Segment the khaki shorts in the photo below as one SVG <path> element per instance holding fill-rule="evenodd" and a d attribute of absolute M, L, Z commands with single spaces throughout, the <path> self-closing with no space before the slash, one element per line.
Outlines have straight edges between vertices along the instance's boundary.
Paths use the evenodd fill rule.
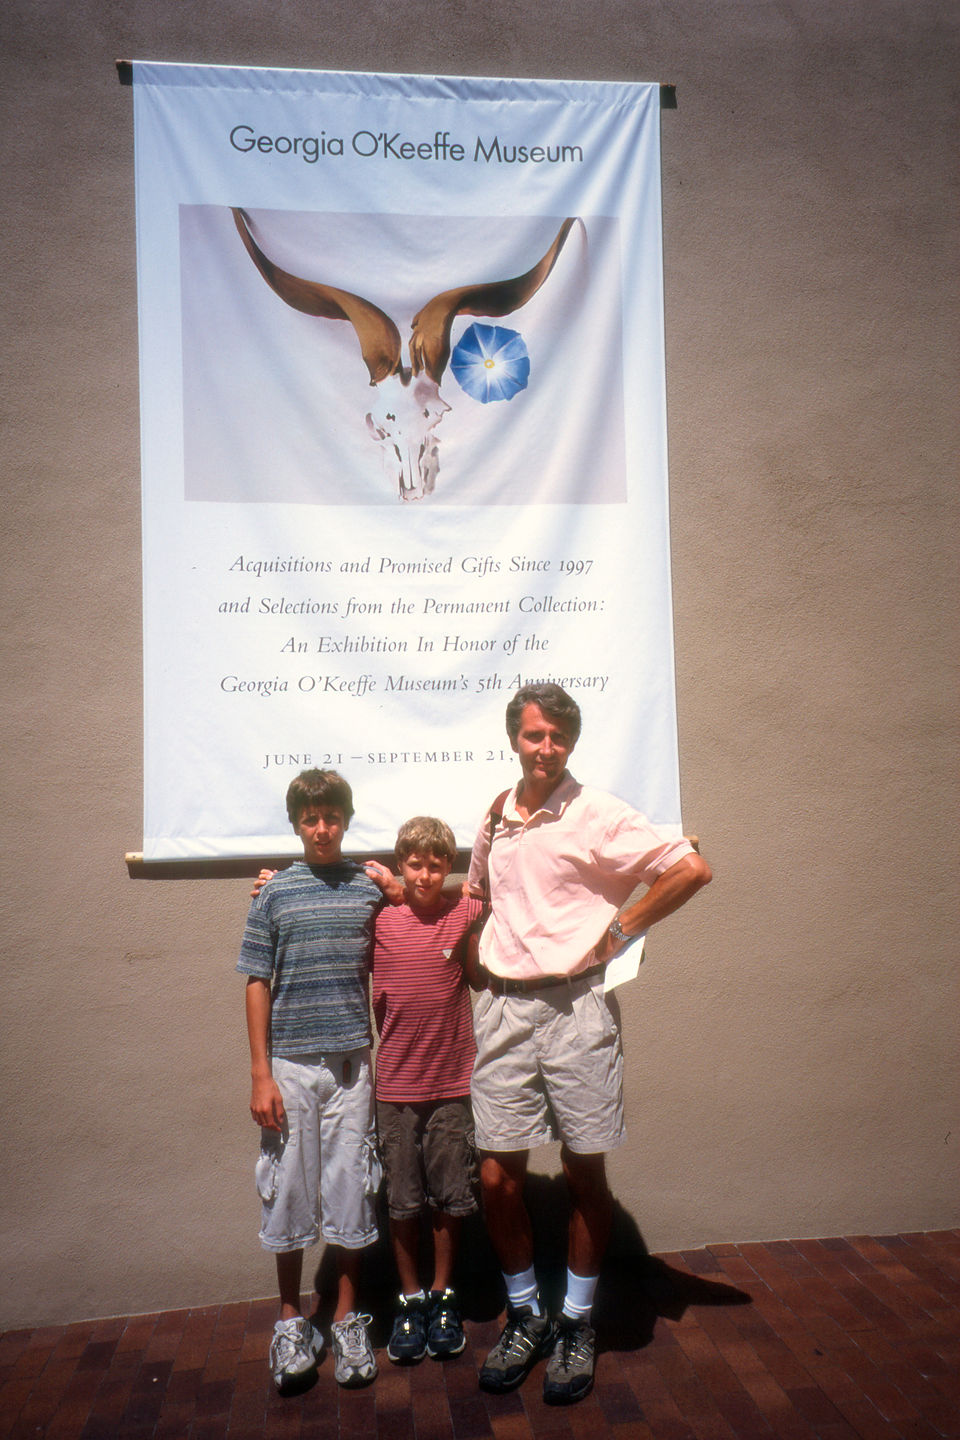
<path fill-rule="evenodd" d="M 263 1129 L 256 1178 L 262 1204 L 261 1243 L 270 1252 L 301 1250 L 315 1243 L 321 1233 L 325 1241 L 350 1249 L 362 1248 L 377 1240 L 375 1201 L 381 1174 L 376 1149 L 369 1047 L 325 1058 L 311 1057 L 317 1063 L 302 1063 L 273 1057 L 272 1072 L 283 1099 L 286 1115 L 283 1132 Z"/>
<path fill-rule="evenodd" d="M 477 1211 L 477 1168 L 473 1121 L 468 1097 L 418 1103 L 377 1101 L 378 1136 L 385 1171 L 389 1214 L 398 1221 L 418 1215 L 427 1204 L 431 1209 L 453 1216 L 463 1216 Z"/>
<path fill-rule="evenodd" d="M 471 1085 L 477 1144 L 480 1150 L 507 1152 L 527 1149 L 559 1139 L 574 1153 L 593 1154 L 616 1148 L 624 1139 L 622 1084 L 623 1064 L 617 1001 L 603 993 L 603 975 L 516 995 L 498 996 L 483 991 L 476 1002 L 474 1020 L 478 1053 Z"/>

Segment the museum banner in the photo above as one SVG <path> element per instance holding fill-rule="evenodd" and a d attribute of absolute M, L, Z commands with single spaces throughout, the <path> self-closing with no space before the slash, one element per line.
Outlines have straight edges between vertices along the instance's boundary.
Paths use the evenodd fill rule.
<path fill-rule="evenodd" d="M 485 807 L 518 773 L 502 723 L 508 697 L 526 681 L 556 680 L 580 702 L 585 726 L 572 768 L 579 777 L 617 792 L 657 821 L 680 826 L 668 538 L 658 85 L 365 74 L 133 62 L 142 434 L 145 712 L 145 860 L 296 853 L 282 798 L 291 777 L 305 766 L 339 769 L 353 785 L 357 810 L 345 847 L 352 853 L 391 849 L 399 822 L 414 814 L 440 814 L 467 848 Z"/>

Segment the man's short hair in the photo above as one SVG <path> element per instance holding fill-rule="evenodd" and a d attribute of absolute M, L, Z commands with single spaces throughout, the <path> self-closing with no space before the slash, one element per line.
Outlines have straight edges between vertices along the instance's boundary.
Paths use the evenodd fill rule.
<path fill-rule="evenodd" d="M 448 860 L 451 865 L 457 860 L 457 849 L 455 837 L 450 827 L 443 821 L 433 817 L 418 816 L 407 821 L 399 829 L 395 846 L 395 856 L 399 865 L 412 854 L 420 854 Z"/>
<path fill-rule="evenodd" d="M 559 686 L 552 683 L 540 683 L 523 686 L 508 704 L 506 711 L 506 730 L 512 743 L 516 742 L 520 729 L 522 712 L 529 703 L 538 706 L 547 717 L 562 727 L 571 743 L 575 743 L 579 737 L 581 728 L 581 714 L 578 704 Z"/>
<path fill-rule="evenodd" d="M 308 808 L 335 808 L 341 810 L 347 827 L 354 813 L 351 786 L 335 771 L 314 768 L 302 771 L 289 785 L 286 795 L 286 809 L 291 824 L 296 830 L 302 814 Z"/>

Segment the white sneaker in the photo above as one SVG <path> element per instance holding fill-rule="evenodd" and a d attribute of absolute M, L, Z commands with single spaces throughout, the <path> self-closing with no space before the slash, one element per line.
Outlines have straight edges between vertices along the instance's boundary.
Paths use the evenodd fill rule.
<path fill-rule="evenodd" d="M 331 1329 L 332 1348 L 335 1359 L 334 1377 L 339 1385 L 349 1388 L 369 1385 L 376 1377 L 378 1369 L 366 1330 L 372 1319 L 371 1315 L 349 1312 L 341 1322 L 334 1322 Z"/>
<path fill-rule="evenodd" d="M 269 1362 L 274 1383 L 281 1394 L 288 1395 L 310 1388 L 317 1378 L 317 1362 L 323 1350 L 323 1337 L 306 1317 L 298 1316 L 276 1322 L 269 1351 Z"/>

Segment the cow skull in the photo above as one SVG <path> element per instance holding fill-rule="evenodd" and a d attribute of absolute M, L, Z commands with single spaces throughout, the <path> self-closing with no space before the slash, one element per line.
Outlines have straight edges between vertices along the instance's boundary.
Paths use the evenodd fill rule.
<path fill-rule="evenodd" d="M 439 439 L 435 429 L 449 407 L 439 388 L 450 354 L 452 323 L 458 315 L 502 317 L 523 306 L 545 282 L 576 219 L 566 218 L 550 248 L 530 270 L 512 279 L 459 287 L 436 294 L 414 317 L 409 342 L 409 366 L 402 363 L 402 340 L 396 324 L 379 307 L 351 292 L 289 274 L 273 263 L 255 241 L 246 212 L 234 206 L 231 211 L 243 244 L 266 283 L 291 307 L 314 317 L 349 321 L 353 325 L 375 394 L 365 420 L 369 434 L 382 448 L 388 466 L 397 481 L 401 501 L 421 499 L 433 492 L 439 467 Z"/>
<path fill-rule="evenodd" d="M 398 473 L 401 500 L 421 499 L 433 491 L 439 466 L 439 438 L 433 431 L 450 407 L 441 397 L 437 383 L 425 373 L 414 377 L 397 372 L 379 383 L 365 422 L 371 437 L 383 447 L 386 464 Z"/>

